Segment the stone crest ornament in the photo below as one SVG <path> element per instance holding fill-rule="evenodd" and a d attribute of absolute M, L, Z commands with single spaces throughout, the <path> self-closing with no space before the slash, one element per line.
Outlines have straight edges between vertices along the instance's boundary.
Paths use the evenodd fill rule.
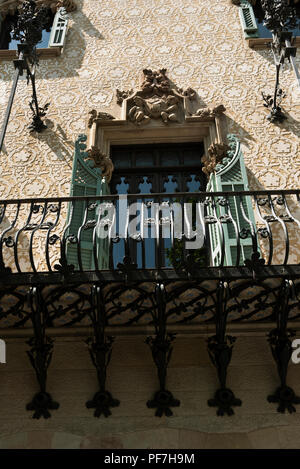
<path fill-rule="evenodd" d="M 186 102 L 195 98 L 196 92 L 190 88 L 185 91 L 172 84 L 166 74 L 166 69 L 161 69 L 157 71 L 149 69 L 143 69 L 143 79 L 139 90 L 135 92 L 131 91 L 123 91 L 117 90 L 117 103 L 125 107 L 125 113 L 126 119 L 139 126 L 149 123 L 152 120 L 160 120 L 166 124 L 173 122 L 179 122 L 183 119 L 186 112 Z"/>
<path fill-rule="evenodd" d="M 178 121 L 179 103 L 179 99 L 175 96 L 164 96 L 160 97 L 156 95 L 146 100 L 138 96 L 134 97 L 133 100 L 134 104 L 128 113 L 128 116 L 130 120 L 138 125 L 149 122 L 152 119 L 157 119 L 161 118 L 164 123 L 168 123 L 168 121 L 176 122 Z"/>

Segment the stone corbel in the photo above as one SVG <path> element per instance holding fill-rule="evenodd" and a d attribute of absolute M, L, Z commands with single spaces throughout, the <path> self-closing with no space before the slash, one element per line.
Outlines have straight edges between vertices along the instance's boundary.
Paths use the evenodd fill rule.
<path fill-rule="evenodd" d="M 88 160 L 92 160 L 94 163 L 95 167 L 99 167 L 100 168 L 102 172 L 102 176 L 105 177 L 107 183 L 109 183 L 111 179 L 114 168 L 112 160 L 101 152 L 99 149 L 94 146 L 93 146 L 87 151 L 88 155 Z"/>
<path fill-rule="evenodd" d="M 209 179 L 210 176 L 215 170 L 217 164 L 222 162 L 223 158 L 227 156 L 227 153 L 229 149 L 229 146 L 225 144 L 216 143 L 212 143 L 208 149 L 207 156 L 202 157 L 203 166 L 202 170 L 206 175 Z"/>
<path fill-rule="evenodd" d="M 90 116 L 90 117 L 88 121 L 88 127 L 89 129 L 92 128 L 93 124 L 97 122 L 97 121 L 108 120 L 114 120 L 115 118 L 115 117 L 108 113 L 104 112 L 97 112 L 96 110 L 92 110 L 89 112 Z"/>

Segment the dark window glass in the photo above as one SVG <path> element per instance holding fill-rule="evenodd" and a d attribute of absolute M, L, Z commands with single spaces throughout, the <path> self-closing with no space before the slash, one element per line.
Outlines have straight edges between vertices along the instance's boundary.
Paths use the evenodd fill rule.
<path fill-rule="evenodd" d="M 13 15 L 7 15 L 1 23 L 0 30 L 0 49 L 9 50 L 17 50 L 17 41 L 12 38 L 12 31 L 13 27 L 17 24 L 18 12 Z M 48 11 L 48 20 L 42 32 L 42 40 L 38 43 L 37 48 L 47 48 L 49 42 L 51 30 L 54 18 L 54 15 L 50 9 Z"/>
<path fill-rule="evenodd" d="M 119 194 L 132 194 L 171 193 L 175 196 L 162 198 L 161 202 L 170 200 L 176 201 L 176 192 L 197 192 L 206 190 L 207 179 L 202 170 L 201 158 L 204 153 L 203 143 L 185 143 L 183 144 L 166 144 L 123 146 L 113 146 L 111 150 L 111 157 L 115 168 L 110 185 L 111 192 Z M 167 225 L 162 225 L 162 238 L 160 242 L 158 254 L 156 247 L 156 241 L 153 236 L 153 225 L 145 225 L 144 229 L 148 234 L 142 244 L 129 239 L 130 250 L 132 258 L 139 268 L 155 268 L 159 259 L 162 267 L 171 267 L 168 251 L 171 247 L 170 228 L 168 222 L 169 212 L 167 208 L 162 210 L 161 217 L 165 219 Z M 117 268 L 118 263 L 122 261 L 125 255 L 125 242 L 122 238 L 113 247 L 114 268 Z M 120 217 L 117 221 L 117 233 L 120 225 L 124 224 L 126 213 L 120 210 Z M 153 216 L 150 205 L 146 210 L 145 217 L 151 220 Z M 137 199 L 138 205 L 143 199 Z M 118 213 L 119 202 L 116 203 Z M 138 225 L 137 230 L 141 229 Z"/>
<path fill-rule="evenodd" d="M 263 22 L 264 16 L 264 12 L 261 6 L 261 4 L 260 0 L 257 0 L 257 1 L 253 8 L 256 19 L 258 26 L 258 28 L 259 34 L 261 38 L 272 38 L 272 32 L 264 26 Z M 300 3 L 294 0 L 291 0 L 291 6 L 295 7 L 298 21 L 298 24 L 296 28 L 291 30 L 292 31 L 294 36 L 300 36 Z"/>

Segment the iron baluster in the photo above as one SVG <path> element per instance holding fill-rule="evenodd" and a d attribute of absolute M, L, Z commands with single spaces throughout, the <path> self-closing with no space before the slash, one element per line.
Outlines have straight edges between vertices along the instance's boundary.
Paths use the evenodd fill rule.
<path fill-rule="evenodd" d="M 293 330 L 287 328 L 289 313 L 289 301 L 292 297 L 294 293 L 292 280 L 284 279 L 282 283 L 281 288 L 278 293 L 277 300 L 274 311 L 276 319 L 277 327 L 270 332 L 268 337 L 273 357 L 276 363 L 280 381 L 280 386 L 276 390 L 274 394 L 267 397 L 269 403 L 278 403 L 277 411 L 283 413 L 287 410 L 290 413 L 296 412 L 294 405 L 300 404 L 300 397 L 297 396 L 292 388 L 288 387 L 286 383 L 287 377 L 288 365 L 293 351 L 291 338 L 296 335 Z"/>
<path fill-rule="evenodd" d="M 76 202 L 73 200 L 69 203 L 68 214 L 68 222 L 65 227 L 62 235 L 60 239 L 60 254 L 59 263 L 54 265 L 54 269 L 58 271 L 64 275 L 68 275 L 70 273 L 74 271 L 75 267 L 73 264 L 68 265 L 66 251 L 67 244 L 67 240 L 71 238 L 72 240 L 75 236 L 69 234 L 69 229 L 71 225 L 74 210 L 74 206 Z M 61 199 L 59 202 L 62 203 Z"/>
<path fill-rule="evenodd" d="M 236 266 L 240 265 L 241 246 L 239 232 L 239 228 L 237 223 L 234 219 L 231 209 L 229 201 L 227 195 L 223 195 L 225 196 L 221 198 L 223 199 L 224 198 L 225 199 L 225 203 L 224 207 L 226 207 L 227 211 L 226 216 L 230 218 L 226 220 L 223 221 L 227 224 L 227 230 L 228 228 L 228 223 L 232 223 L 234 228 L 236 243 L 237 251 Z M 236 201 L 236 197 L 234 196 L 232 197 L 236 208 L 236 212 L 238 213 Z M 220 201 L 219 199 L 219 204 L 221 205 Z"/>
<path fill-rule="evenodd" d="M 262 215 L 260 207 L 265 205 L 269 202 L 267 198 L 258 198 L 256 194 L 254 194 L 255 205 L 256 211 L 260 220 L 264 223 L 265 227 L 266 228 L 258 229 L 258 231 L 264 238 L 268 237 L 269 251 L 267 265 L 271 265 L 273 256 L 273 237 L 271 228 L 267 218 L 266 217 Z"/>
<path fill-rule="evenodd" d="M 255 226 L 248 216 L 247 218 L 247 216 L 244 207 L 243 200 L 242 196 L 239 196 L 240 205 L 240 209 L 243 217 L 245 221 L 249 224 L 250 228 L 250 233 L 252 240 L 252 250 L 253 252 L 257 252 L 258 250 L 258 246 L 256 233 Z"/>
<path fill-rule="evenodd" d="M 180 401 L 174 398 L 171 392 L 166 389 L 167 368 L 170 361 L 173 347 L 171 345 L 175 338 L 175 334 L 169 333 L 168 334 L 166 324 L 167 320 L 166 309 L 166 294 L 164 285 L 160 283 L 155 286 L 155 306 L 152 311 L 153 322 L 155 329 L 155 337 L 150 336 L 146 338 L 146 343 L 150 346 L 154 362 L 157 368 L 160 390 L 156 392 L 153 399 L 148 401 L 147 404 L 148 408 L 156 408 L 156 416 L 161 417 L 165 414 L 167 416 L 174 415 L 170 407 L 177 407 L 180 405 Z"/>
<path fill-rule="evenodd" d="M 236 339 L 237 338 L 227 335 L 226 336 L 227 310 L 227 304 L 229 297 L 229 287 L 228 282 L 220 281 L 216 293 L 216 309 L 215 314 L 216 330 L 216 334 L 208 339 L 208 350 L 210 358 L 217 370 L 220 387 L 216 392 L 213 399 L 208 400 L 208 406 L 217 407 L 217 415 L 222 417 L 225 413 L 230 416 L 234 414 L 232 407 L 237 406 L 241 406 L 241 400 L 236 398 L 234 394 L 230 389 L 226 387 L 227 370 L 231 360 L 233 345 Z"/>
<path fill-rule="evenodd" d="M 289 236 L 287 228 L 285 222 L 278 216 L 277 215 L 275 210 L 273 201 L 271 195 L 269 198 L 272 214 L 275 220 L 280 223 L 281 226 L 283 230 L 285 239 L 285 253 L 284 260 L 282 264 L 285 265 L 286 265 L 288 260 L 289 254 Z"/>
<path fill-rule="evenodd" d="M 40 223 L 37 223 L 37 226 L 33 228 L 31 234 L 29 244 L 29 255 L 30 263 L 32 268 L 35 273 L 37 272 L 34 261 L 33 248 L 33 241 L 35 233 L 41 228 L 46 217 L 47 213 L 47 208 L 48 202 L 45 202 L 41 215 L 41 219 Z"/>
<path fill-rule="evenodd" d="M 4 237 L 6 233 L 7 233 L 14 228 L 17 221 L 21 204 L 22 203 L 18 202 L 16 210 L 15 218 L 14 219 L 6 229 L 4 229 L 0 236 L 0 270 L 1 274 L 6 274 L 11 272 L 11 267 L 5 265 L 3 257 L 3 243 L 7 243 L 8 238 L 5 238 Z M 2 213 L 1 222 L 2 222 L 6 212 L 7 205 L 8 204 L 4 203 L 4 208 L 2 208 Z M 14 245 L 14 242 L 10 236 L 9 238 L 11 238 L 11 247 L 15 246 Z"/>
<path fill-rule="evenodd" d="M 111 393 L 106 390 L 106 384 L 107 368 L 110 362 L 112 351 L 112 346 L 114 338 L 105 334 L 105 330 L 107 323 L 105 303 L 103 295 L 102 287 L 98 285 L 93 285 L 91 289 L 91 308 L 90 317 L 92 322 L 93 332 L 93 337 L 87 338 L 87 342 L 92 362 L 96 369 L 99 386 L 99 390 L 94 396 L 92 400 L 86 402 L 86 406 L 89 410 L 91 408 L 95 409 L 94 414 L 95 417 L 100 417 L 102 414 L 106 417 L 110 416 L 111 412 L 110 408 L 119 406 L 120 402 L 112 397 Z"/>
<path fill-rule="evenodd" d="M 61 208 L 61 202 L 59 201 L 57 206 L 55 210 L 49 206 L 48 210 L 53 211 L 51 212 L 56 212 L 56 218 L 54 222 L 50 222 L 49 225 L 47 232 L 45 244 L 45 254 L 47 265 L 49 272 L 53 271 L 51 266 L 49 254 L 49 244 L 55 244 L 55 242 L 60 238 L 56 235 L 53 235 L 50 237 L 51 232 L 55 229 L 58 224 L 60 218 Z"/>
<path fill-rule="evenodd" d="M 214 195 L 211 195 L 212 201 L 213 215 L 215 220 L 217 224 L 217 229 L 219 230 L 221 245 L 221 257 L 219 267 L 223 267 L 225 258 L 225 241 L 224 230 L 219 218 L 217 211 L 217 207 Z"/>
<path fill-rule="evenodd" d="M 21 273 L 21 270 L 19 262 L 18 253 L 18 243 L 21 233 L 30 227 L 30 222 L 33 215 L 33 214 L 38 213 L 40 207 L 41 206 L 37 205 L 33 200 L 30 205 L 29 213 L 26 221 L 24 226 L 20 228 L 17 232 L 15 236 L 14 245 L 14 256 L 16 267 L 19 273 Z"/>
<path fill-rule="evenodd" d="M 47 371 L 51 362 L 53 351 L 53 340 L 47 336 L 45 330 L 47 323 L 47 311 L 43 299 L 42 294 L 39 287 L 31 287 L 29 294 L 29 299 L 31 310 L 31 316 L 34 333 L 34 335 L 27 343 L 31 347 L 27 354 L 31 364 L 35 371 L 40 388 L 39 392 L 35 394 L 31 402 L 27 404 L 26 409 L 30 411 L 34 411 L 33 418 L 39 419 L 41 417 L 47 418 L 51 417 L 50 410 L 58 410 L 59 404 L 53 400 L 50 394 L 46 391 Z"/>

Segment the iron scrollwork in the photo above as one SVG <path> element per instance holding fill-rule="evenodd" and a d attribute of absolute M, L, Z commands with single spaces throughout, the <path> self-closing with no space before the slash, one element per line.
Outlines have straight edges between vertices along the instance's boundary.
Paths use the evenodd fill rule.
<path fill-rule="evenodd" d="M 99 391 L 95 393 L 94 398 L 86 403 L 86 407 L 95 409 L 94 414 L 95 417 L 100 417 L 102 414 L 106 417 L 110 416 L 111 412 L 110 408 L 119 406 L 119 400 L 113 398 L 112 394 L 106 390 L 106 380 L 107 368 L 110 362 L 112 351 L 112 346 L 114 338 L 105 334 L 105 329 L 107 322 L 105 304 L 101 287 L 97 285 L 93 285 L 91 291 L 91 306 L 92 306 L 90 315 L 94 332 L 93 337 L 88 338 L 87 341 L 89 351 L 93 364 L 97 371 L 97 375 L 99 386 Z"/>
<path fill-rule="evenodd" d="M 227 302 L 229 298 L 229 286 L 227 282 L 221 281 L 219 284 L 216 294 L 216 313 L 215 317 L 216 325 L 216 334 L 208 339 L 208 350 L 210 358 L 217 370 L 220 387 L 216 392 L 214 398 L 208 400 L 208 405 L 212 407 L 217 407 L 217 415 L 222 417 L 225 413 L 230 416 L 234 414 L 232 407 L 237 406 L 241 406 L 242 403 L 240 399 L 236 398 L 232 390 L 226 387 L 227 370 L 231 360 L 233 345 L 236 339 L 235 337 L 226 335 L 227 307 Z"/>
<path fill-rule="evenodd" d="M 41 417 L 47 418 L 51 417 L 50 410 L 58 410 L 59 404 L 53 400 L 50 394 L 46 391 L 47 371 L 51 362 L 53 351 L 53 340 L 45 334 L 45 330 L 47 323 L 47 318 L 42 295 L 38 287 L 32 287 L 29 294 L 29 298 L 31 309 L 31 315 L 34 333 L 34 335 L 27 343 L 31 347 L 27 354 L 31 364 L 35 371 L 40 388 L 39 392 L 35 394 L 31 402 L 27 404 L 26 409 L 30 411 L 34 411 L 33 418 L 39 419 Z"/>
<path fill-rule="evenodd" d="M 284 413 L 286 409 L 290 413 L 296 412 L 294 405 L 300 404 L 300 398 L 295 393 L 293 389 L 286 384 L 288 367 L 289 362 L 293 351 L 291 337 L 295 336 L 295 332 L 287 327 L 289 312 L 289 301 L 293 294 L 293 281 L 285 279 L 278 294 L 278 300 L 275 309 L 277 327 L 270 332 L 268 336 L 268 340 L 270 344 L 273 357 L 276 363 L 281 385 L 276 390 L 274 394 L 268 396 L 269 403 L 278 403 L 277 412 Z"/>
<path fill-rule="evenodd" d="M 152 352 L 152 356 L 157 369 L 160 387 L 160 390 L 156 392 L 154 398 L 148 401 L 147 404 L 148 408 L 156 408 L 156 416 L 161 417 L 165 414 L 167 416 L 173 415 L 171 408 L 180 406 L 180 401 L 174 398 L 172 394 L 166 387 L 167 368 L 170 361 L 173 347 L 172 344 L 175 338 L 175 334 L 167 333 L 166 326 L 166 294 L 164 284 L 157 284 L 155 288 L 155 292 L 156 306 L 152 312 L 153 321 L 156 333 L 155 337 L 147 337 L 146 342 L 150 347 Z"/>

